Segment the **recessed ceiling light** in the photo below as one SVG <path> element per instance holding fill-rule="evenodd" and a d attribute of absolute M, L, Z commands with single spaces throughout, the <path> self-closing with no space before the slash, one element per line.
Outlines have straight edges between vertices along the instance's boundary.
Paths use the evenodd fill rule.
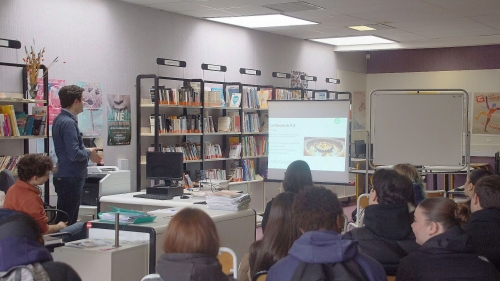
<path fill-rule="evenodd" d="M 395 43 L 397 42 L 393 41 L 379 37 L 370 35 L 371 36 L 363 36 L 345 37 L 329 38 L 315 39 L 311 39 L 311 40 L 323 43 L 340 46 L 341 45 L 357 45 L 380 44 Z"/>
<path fill-rule="evenodd" d="M 348 28 L 349 28 L 360 31 L 366 31 L 375 30 L 377 29 L 368 26 L 364 26 L 363 25 L 359 26 L 348 26 Z"/>
<path fill-rule="evenodd" d="M 286 26 L 310 25 L 319 23 L 304 20 L 279 14 L 274 14 L 272 15 L 260 15 L 252 16 L 230 17 L 208 18 L 205 19 L 233 25 L 241 26 L 251 28 L 273 27 Z"/>

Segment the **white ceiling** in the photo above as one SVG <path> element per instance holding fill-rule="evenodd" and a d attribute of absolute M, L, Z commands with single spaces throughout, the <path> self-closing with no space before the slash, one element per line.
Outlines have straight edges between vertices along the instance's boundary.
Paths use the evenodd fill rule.
<path fill-rule="evenodd" d="M 303 39 L 364 35 L 374 35 L 396 41 L 398 43 L 372 46 L 349 46 L 335 47 L 338 51 L 385 49 L 400 48 L 420 48 L 445 47 L 500 44 L 500 0 L 303 0 L 305 2 L 322 8 L 315 10 L 282 13 L 291 16 L 320 23 L 315 25 L 269 28 L 260 28 L 259 30 L 288 36 Z M 300 0 L 121 0 L 131 3 L 199 18 L 258 15 L 280 13 L 264 6 L 272 4 L 297 2 Z M 345 26 L 360 25 L 372 25 L 381 24 L 390 26 L 380 30 L 362 32 L 350 29 Z"/>

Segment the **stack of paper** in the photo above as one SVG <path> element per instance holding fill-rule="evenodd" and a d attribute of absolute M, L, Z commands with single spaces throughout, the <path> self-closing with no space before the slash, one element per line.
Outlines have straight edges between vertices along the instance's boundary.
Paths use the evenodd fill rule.
<path fill-rule="evenodd" d="M 247 209 L 251 199 L 249 194 L 237 193 L 232 191 L 224 190 L 218 192 L 212 193 L 206 196 L 207 207 L 210 209 L 227 210 L 235 211 L 240 210 Z"/>

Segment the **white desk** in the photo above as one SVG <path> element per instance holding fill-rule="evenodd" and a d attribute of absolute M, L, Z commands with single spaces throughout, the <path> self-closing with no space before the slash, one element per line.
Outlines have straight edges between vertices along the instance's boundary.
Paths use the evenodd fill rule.
<path fill-rule="evenodd" d="M 206 198 L 201 198 L 197 197 L 188 199 L 181 199 L 180 196 L 175 197 L 171 200 L 159 200 L 133 197 L 133 195 L 139 194 L 143 194 L 146 192 L 131 192 L 133 193 L 128 193 L 104 196 L 100 197 L 99 202 L 100 207 L 98 212 L 102 212 L 111 211 L 110 206 L 121 208 L 137 210 L 146 212 L 164 208 L 179 207 L 183 207 L 190 206 L 198 202 L 204 202 Z"/>
<path fill-rule="evenodd" d="M 163 252 L 163 235 L 170 220 L 177 210 L 187 207 L 198 208 L 203 210 L 211 217 L 215 224 L 220 238 L 220 246 L 228 247 L 234 250 L 237 255 L 239 262 L 248 251 L 250 246 L 255 240 L 255 234 L 256 216 L 255 211 L 251 209 L 236 211 L 210 210 L 204 205 L 185 205 L 184 206 L 172 208 L 174 211 L 170 213 L 158 213 L 155 221 L 151 223 L 137 224 L 133 224 L 120 226 L 120 240 L 149 240 L 150 246 L 149 261 L 150 259 L 149 270 L 150 274 L 155 272 L 156 261 Z M 92 226 L 89 230 L 89 238 L 104 239 L 114 239 L 114 225 L 107 223 L 96 221 L 91 221 Z M 140 205 L 130 205 L 134 207 Z"/>

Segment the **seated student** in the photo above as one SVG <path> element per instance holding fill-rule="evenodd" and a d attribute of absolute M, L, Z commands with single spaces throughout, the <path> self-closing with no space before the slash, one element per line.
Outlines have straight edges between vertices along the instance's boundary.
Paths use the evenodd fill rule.
<path fill-rule="evenodd" d="M 365 207 L 364 227 L 356 228 L 343 235 L 346 237 L 353 238 L 358 241 L 358 250 L 363 253 L 373 258 L 382 264 L 385 270 L 387 275 L 395 275 L 398 266 L 401 259 L 410 253 L 416 251 L 419 247 L 416 243 L 411 228 L 413 217 L 411 213 L 414 207 L 413 204 L 415 196 L 412 183 L 408 177 L 400 174 L 393 170 L 381 169 L 375 172 L 373 176 L 373 187 L 371 190 L 369 198 L 369 206 Z"/>
<path fill-rule="evenodd" d="M 18 179 L 14 185 L 10 187 L 6 195 L 4 203 L 4 208 L 22 212 L 32 217 L 38 224 L 43 234 L 48 234 L 58 232 L 58 231 L 71 233 L 72 235 L 68 240 L 82 239 L 85 235 L 82 222 L 76 223 L 68 227 L 66 222 L 60 222 L 55 225 L 47 225 L 48 219 L 46 215 L 43 202 L 40 196 L 41 192 L 37 186 L 43 184 L 48 180 L 53 167 L 53 163 L 50 157 L 40 154 L 28 154 L 23 157 L 17 165 L 18 175 Z"/>
<path fill-rule="evenodd" d="M 471 171 L 470 172 L 464 185 L 464 192 L 467 197 L 472 198 L 472 197 L 474 193 L 475 186 L 478 180 L 486 176 L 489 176 L 493 174 L 489 171 L 484 169 L 475 169 Z"/>
<path fill-rule="evenodd" d="M 423 180 L 422 179 L 416 168 L 411 164 L 407 163 L 401 163 L 403 164 L 398 164 L 394 165 L 393 170 L 394 170 L 399 173 L 408 177 L 412 182 L 415 195 L 415 206 L 417 206 L 423 199 L 427 198 L 427 193 L 425 192 Z"/>
<path fill-rule="evenodd" d="M 285 173 L 284 179 L 282 185 L 285 192 L 290 192 L 297 193 L 302 190 L 306 186 L 312 186 L 313 184 L 312 176 L 311 171 L 309 166 L 306 161 L 301 160 L 297 160 L 289 164 Z M 263 232 L 265 236 L 265 230 L 269 216 L 270 210 L 271 210 L 272 200 L 266 204 L 265 210 L 261 224 Z"/>
<path fill-rule="evenodd" d="M 0 272 L 5 272 L 17 266 L 26 265 L 31 265 L 38 280 L 63 281 L 79 281 L 81 280 L 77 273 L 68 265 L 64 263 L 52 261 L 52 257 L 49 252 L 43 245 L 44 241 L 38 224 L 29 216 L 22 213 L 16 213 L 4 217 L 0 222 Z M 2 274 L 0 275 L 1 280 Z"/>
<path fill-rule="evenodd" d="M 217 281 L 228 280 L 228 278 L 222 271 L 222 267 L 217 258 L 219 250 L 219 239 L 215 225 L 211 218 L 203 211 L 199 209 L 189 208 L 184 208 L 172 217 L 167 227 L 164 237 L 164 254 L 161 255 L 157 262 L 156 270 L 163 281 Z"/>
<path fill-rule="evenodd" d="M 344 238 L 339 234 L 343 227 L 342 218 L 343 210 L 337 196 L 329 190 L 323 187 L 308 187 L 296 195 L 292 210 L 292 217 L 303 234 L 293 244 L 286 257 L 279 261 L 270 268 L 266 280 L 270 281 L 289 280 L 323 280 L 322 278 L 330 278 L 325 280 L 386 280 L 386 276 L 382 267 L 378 262 L 364 254 L 358 252 L 356 240 Z"/>
<path fill-rule="evenodd" d="M 266 271 L 279 260 L 285 257 L 295 240 L 299 238 L 301 234 L 299 228 L 292 222 L 292 205 L 296 194 L 290 192 L 286 192 L 280 194 L 274 198 L 269 218 L 266 234 L 261 240 L 256 241 L 251 245 L 249 257 L 249 264 L 250 274 L 244 271 L 243 276 L 239 276 L 237 280 L 251 280 L 251 278 L 243 278 L 246 276 L 250 277 L 261 271 Z"/>
<path fill-rule="evenodd" d="M 470 247 L 468 237 L 461 228 L 460 224 L 464 219 L 464 212 L 453 200 L 443 197 L 437 197 L 424 199 L 416 208 L 414 221 L 412 228 L 415 234 L 417 243 L 421 245 L 418 251 L 410 254 L 401 261 L 396 277 L 398 281 L 410 280 L 414 281 L 443 280 L 500 280 L 500 276 L 493 265 L 484 258 L 470 252 Z"/>
<path fill-rule="evenodd" d="M 474 253 L 484 256 L 494 264 L 496 268 L 500 271 L 500 241 L 499 237 L 500 231 L 500 175 L 482 177 L 475 185 L 474 192 L 471 201 L 471 209 L 472 213 L 467 223 L 464 227 L 465 232 L 471 237 L 471 241 Z"/>

